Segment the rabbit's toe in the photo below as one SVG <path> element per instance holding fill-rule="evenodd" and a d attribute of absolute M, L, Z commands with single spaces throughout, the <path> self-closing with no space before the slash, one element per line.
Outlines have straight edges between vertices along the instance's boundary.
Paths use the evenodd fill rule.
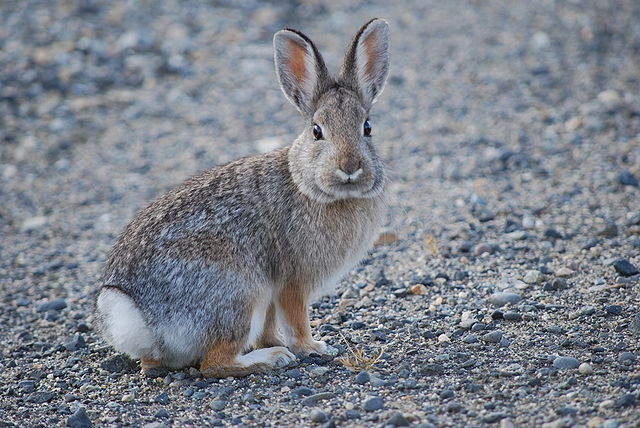
<path fill-rule="evenodd" d="M 302 343 L 298 343 L 292 346 L 291 345 L 291 350 L 297 355 L 305 355 L 314 354 L 336 356 L 338 352 L 337 349 L 329 345 L 323 341 L 312 340 Z"/>
<path fill-rule="evenodd" d="M 272 365 L 276 368 L 281 368 L 286 366 L 296 360 L 296 356 L 285 347 L 273 347 L 274 351 L 274 356 L 275 359 Z"/>

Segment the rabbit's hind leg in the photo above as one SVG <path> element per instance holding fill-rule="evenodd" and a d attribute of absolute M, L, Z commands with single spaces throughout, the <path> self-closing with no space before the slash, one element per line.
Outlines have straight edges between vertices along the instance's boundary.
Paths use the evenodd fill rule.
<path fill-rule="evenodd" d="M 244 344 L 243 342 L 218 342 L 211 346 L 201 364 L 200 369 L 201 373 L 207 377 L 216 377 L 220 378 L 229 377 L 239 377 L 246 376 L 253 373 L 260 373 L 268 371 L 274 368 L 282 367 L 295 360 L 295 356 L 284 347 L 278 346 L 267 348 L 257 349 L 244 355 L 240 354 Z"/>
<path fill-rule="evenodd" d="M 271 303 L 267 311 L 262 335 L 255 345 L 255 348 L 264 348 L 278 346 L 286 346 L 278 330 L 278 327 L 276 315 L 276 307 L 274 303 Z"/>

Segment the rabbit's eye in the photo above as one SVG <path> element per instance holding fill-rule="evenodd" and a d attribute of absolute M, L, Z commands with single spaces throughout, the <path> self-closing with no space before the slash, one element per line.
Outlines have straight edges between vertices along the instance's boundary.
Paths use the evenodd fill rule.
<path fill-rule="evenodd" d="M 323 135 L 322 130 L 320 126 L 316 124 L 314 124 L 313 127 L 313 134 L 315 139 L 318 140 L 322 139 L 323 137 Z"/>
<path fill-rule="evenodd" d="M 372 128 L 370 123 L 368 119 L 364 121 L 363 128 L 364 136 L 370 136 Z"/>

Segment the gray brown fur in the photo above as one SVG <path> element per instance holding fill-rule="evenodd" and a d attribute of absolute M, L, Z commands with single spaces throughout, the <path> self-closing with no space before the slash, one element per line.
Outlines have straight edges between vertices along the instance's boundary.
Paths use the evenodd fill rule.
<path fill-rule="evenodd" d="M 292 145 L 264 155 L 248 157 L 212 169 L 189 180 L 161 197 L 138 214 L 116 242 L 105 266 L 101 292 L 115 288 L 132 300 L 153 336 L 154 350 L 148 355 L 131 355 L 137 358 L 155 358 L 165 365 L 178 366 L 194 363 L 203 358 L 209 346 L 218 342 L 245 342 L 249 333 L 252 311 L 264 296 L 275 296 L 286 284 L 297 283 L 315 297 L 343 275 L 363 256 L 374 240 L 384 214 L 384 179 L 383 166 L 370 138 L 362 135 L 362 127 L 374 98 L 366 96 L 368 89 L 359 87 L 353 45 L 350 49 L 340 76 L 331 78 L 319 53 L 308 38 L 300 33 L 284 30 L 274 36 L 277 73 L 285 93 L 294 103 L 304 98 L 304 105 L 296 105 L 309 124 Z M 296 77 L 287 75 L 286 64 L 278 63 L 278 54 L 290 41 L 302 44 L 315 63 L 313 91 L 302 94 L 306 87 L 294 88 Z M 180 340 L 167 339 L 166 331 L 189 332 L 184 338 L 193 345 L 190 362 L 175 346 Z M 106 311 L 98 309 L 96 320 L 106 339 L 113 342 L 114 331 L 109 331 Z M 355 182 L 344 182 L 335 172 L 337 167 L 351 173 L 357 165 L 363 171 Z M 377 76 L 376 96 L 381 89 L 388 70 L 385 43 L 384 76 Z M 312 123 L 322 126 L 324 141 L 314 141 Z M 366 24 L 352 43 L 358 43 L 358 38 L 369 24 L 387 27 L 385 21 L 375 20 Z M 245 373 L 242 369 L 218 368 L 219 373 Z M 265 371 L 265 365 L 257 363 L 254 371 Z"/>

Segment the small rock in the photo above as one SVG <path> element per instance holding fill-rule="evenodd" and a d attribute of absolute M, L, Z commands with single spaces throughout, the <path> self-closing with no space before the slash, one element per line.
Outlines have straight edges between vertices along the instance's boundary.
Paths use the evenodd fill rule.
<path fill-rule="evenodd" d="M 314 392 L 315 391 L 307 387 L 302 386 L 297 388 L 296 388 L 291 391 L 291 395 L 293 398 L 297 398 L 305 396 L 309 396 L 313 394 Z"/>
<path fill-rule="evenodd" d="M 158 418 L 167 418 L 170 416 L 167 410 L 165 409 L 160 409 L 155 413 L 155 417 Z"/>
<path fill-rule="evenodd" d="M 562 278 L 566 278 L 571 277 L 574 273 L 574 271 L 570 269 L 565 267 L 560 267 L 555 273 L 556 276 Z"/>
<path fill-rule="evenodd" d="M 26 393 L 30 393 L 34 391 L 35 389 L 35 381 L 33 380 L 23 380 L 18 383 L 18 387 L 24 392 Z"/>
<path fill-rule="evenodd" d="M 78 334 L 76 334 L 65 344 L 65 348 L 69 351 L 75 351 L 79 349 L 86 348 L 86 343 L 82 335 Z"/>
<path fill-rule="evenodd" d="M 41 391 L 37 392 L 34 392 L 29 395 L 26 399 L 25 401 L 31 403 L 42 404 L 48 402 L 53 399 L 53 397 L 56 395 L 52 392 L 48 391 Z"/>
<path fill-rule="evenodd" d="M 528 284 L 536 284 L 542 280 L 542 274 L 540 271 L 536 270 L 528 270 L 525 275 L 523 279 L 524 282 Z"/>
<path fill-rule="evenodd" d="M 154 401 L 160 404 L 164 405 L 169 404 L 170 401 L 169 398 L 168 394 L 165 392 L 166 393 L 162 393 L 155 397 Z"/>
<path fill-rule="evenodd" d="M 111 373 L 135 373 L 137 370 L 137 366 L 135 362 L 125 355 L 117 355 L 101 362 L 100 365 L 101 368 Z"/>
<path fill-rule="evenodd" d="M 614 269 L 622 276 L 631 276 L 640 273 L 640 270 L 635 266 L 625 259 L 617 259 L 613 264 Z"/>
<path fill-rule="evenodd" d="M 522 315 L 516 312 L 505 312 L 504 315 L 504 319 L 508 321 L 520 321 L 523 319 Z"/>
<path fill-rule="evenodd" d="M 463 338 L 463 342 L 470 344 L 475 343 L 476 343 L 480 340 L 479 339 L 477 336 L 473 335 L 468 335 Z"/>
<path fill-rule="evenodd" d="M 455 395 L 454 391 L 450 389 L 445 389 L 439 393 L 440 398 L 442 399 L 446 399 L 453 398 Z"/>
<path fill-rule="evenodd" d="M 318 366 L 316 367 L 312 367 L 308 368 L 308 371 L 311 377 L 319 377 L 324 375 L 331 369 L 328 367 L 322 366 Z"/>
<path fill-rule="evenodd" d="M 614 223 L 610 223 L 606 225 L 605 225 L 603 229 L 601 229 L 598 233 L 598 235 L 603 237 L 606 238 L 612 238 L 618 235 L 618 228 L 616 224 Z"/>
<path fill-rule="evenodd" d="M 631 352 L 628 352 L 624 351 L 626 352 L 621 352 L 618 357 L 618 362 L 623 363 L 626 361 L 635 362 L 636 360 L 636 355 Z"/>
<path fill-rule="evenodd" d="M 479 256 L 486 253 L 490 254 L 494 251 L 493 250 L 492 246 L 489 245 L 484 243 L 481 243 L 474 247 L 473 251 L 473 255 L 475 256 Z"/>
<path fill-rule="evenodd" d="M 319 401 L 332 398 L 334 397 L 334 394 L 330 392 L 322 392 L 309 396 L 301 401 L 302 405 L 307 406 L 312 406 L 316 405 Z"/>
<path fill-rule="evenodd" d="M 67 427 L 76 428 L 92 428 L 92 423 L 87 414 L 85 409 L 83 407 L 79 407 L 72 415 L 68 417 L 67 422 Z"/>
<path fill-rule="evenodd" d="M 636 395 L 631 393 L 628 393 L 623 395 L 617 399 L 615 400 L 614 405 L 616 408 L 620 408 L 633 406 L 636 402 Z"/>
<path fill-rule="evenodd" d="M 546 238 L 551 239 L 563 239 L 563 235 L 555 229 L 550 228 L 546 230 L 545 229 L 544 235 Z"/>
<path fill-rule="evenodd" d="M 508 304 L 515 304 L 521 301 L 522 297 L 516 293 L 506 292 L 496 292 L 489 297 L 489 301 L 496 307 L 500 307 L 504 306 Z"/>
<path fill-rule="evenodd" d="M 564 278 L 555 278 L 551 283 L 551 288 L 554 290 L 563 290 L 569 288 L 568 285 L 567 280 Z"/>
<path fill-rule="evenodd" d="M 392 412 L 386 421 L 386 424 L 389 425 L 398 427 L 402 426 L 402 427 L 410 425 L 409 421 L 399 412 Z"/>
<path fill-rule="evenodd" d="M 576 408 L 566 406 L 568 407 L 561 407 L 556 409 L 555 412 L 560 416 L 568 416 L 577 414 L 578 410 Z"/>
<path fill-rule="evenodd" d="M 363 385 L 369 382 L 370 380 L 370 375 L 367 371 L 363 371 L 357 374 L 354 381 L 357 384 Z"/>
<path fill-rule="evenodd" d="M 59 298 L 54 300 L 40 304 L 37 308 L 37 312 L 59 311 L 66 308 L 67 306 L 65 299 Z"/>
<path fill-rule="evenodd" d="M 477 321 L 473 313 L 469 311 L 466 311 L 462 313 L 460 323 L 460 327 L 464 328 L 465 329 L 470 329 L 474 323 L 478 322 Z"/>
<path fill-rule="evenodd" d="M 409 289 L 410 293 L 416 295 L 424 295 L 428 293 L 428 290 L 426 286 L 422 284 L 416 284 Z"/>
<path fill-rule="evenodd" d="M 574 425 L 573 421 L 571 417 L 563 417 L 565 418 L 558 419 L 554 421 L 542 424 L 542 428 L 568 428 Z"/>
<path fill-rule="evenodd" d="M 619 315 L 622 314 L 623 310 L 622 306 L 620 305 L 609 305 L 605 307 L 605 311 L 609 314 L 615 315 Z"/>
<path fill-rule="evenodd" d="M 421 374 L 429 376 L 440 375 L 444 374 L 445 370 L 443 365 L 442 364 L 430 363 L 431 364 L 426 364 L 423 366 L 419 368 L 419 370 Z"/>
<path fill-rule="evenodd" d="M 496 330 L 487 333 L 482 336 L 482 340 L 488 343 L 500 343 L 500 342 L 502 338 L 503 334 L 500 330 Z"/>
<path fill-rule="evenodd" d="M 587 421 L 587 427 L 590 428 L 601 428 L 604 422 L 603 418 L 599 416 L 594 416 L 596 417 L 593 417 Z"/>
<path fill-rule="evenodd" d="M 579 367 L 580 366 L 580 362 L 575 358 L 571 357 L 558 357 L 554 359 L 553 364 L 554 367 L 560 369 L 575 369 Z"/>
<path fill-rule="evenodd" d="M 620 423 L 618 420 L 614 419 L 608 419 L 602 424 L 602 428 L 618 428 L 620 424 Z"/>
<path fill-rule="evenodd" d="M 326 413 L 319 409 L 315 408 L 313 409 L 312 409 L 310 413 L 310 417 L 311 421 L 318 423 L 326 422 L 328 418 L 327 417 Z"/>
<path fill-rule="evenodd" d="M 223 410 L 226 406 L 227 405 L 227 401 L 221 399 L 217 399 L 210 402 L 209 405 L 210 408 L 215 411 L 219 411 Z M 164 404 L 166 403 L 162 403 L 160 404 Z"/>
<path fill-rule="evenodd" d="M 121 401 L 124 402 L 132 402 L 135 398 L 136 397 L 132 394 L 126 394 L 122 396 Z"/>
<path fill-rule="evenodd" d="M 506 417 L 505 413 L 501 412 L 493 412 L 495 413 L 490 413 L 483 417 L 483 422 L 488 423 L 495 423 L 501 420 Z"/>
<path fill-rule="evenodd" d="M 588 363 L 581 363 L 578 368 L 579 373 L 586 375 L 593 374 L 593 370 L 592 366 Z"/>
<path fill-rule="evenodd" d="M 445 334 L 442 334 L 438 336 L 438 342 L 441 343 L 450 342 L 450 338 Z"/>
<path fill-rule="evenodd" d="M 384 400 L 380 397 L 370 397 L 364 400 L 363 407 L 364 410 L 369 412 L 378 410 L 383 408 L 384 406 Z"/>
<path fill-rule="evenodd" d="M 634 316 L 629 326 L 630 330 L 638 335 L 640 335 L 640 313 L 639 313 L 635 315 Z"/>
<path fill-rule="evenodd" d="M 619 173 L 618 177 L 618 181 L 621 185 L 637 187 L 640 187 L 640 183 L 638 179 L 629 171 L 628 170 L 624 170 Z"/>

